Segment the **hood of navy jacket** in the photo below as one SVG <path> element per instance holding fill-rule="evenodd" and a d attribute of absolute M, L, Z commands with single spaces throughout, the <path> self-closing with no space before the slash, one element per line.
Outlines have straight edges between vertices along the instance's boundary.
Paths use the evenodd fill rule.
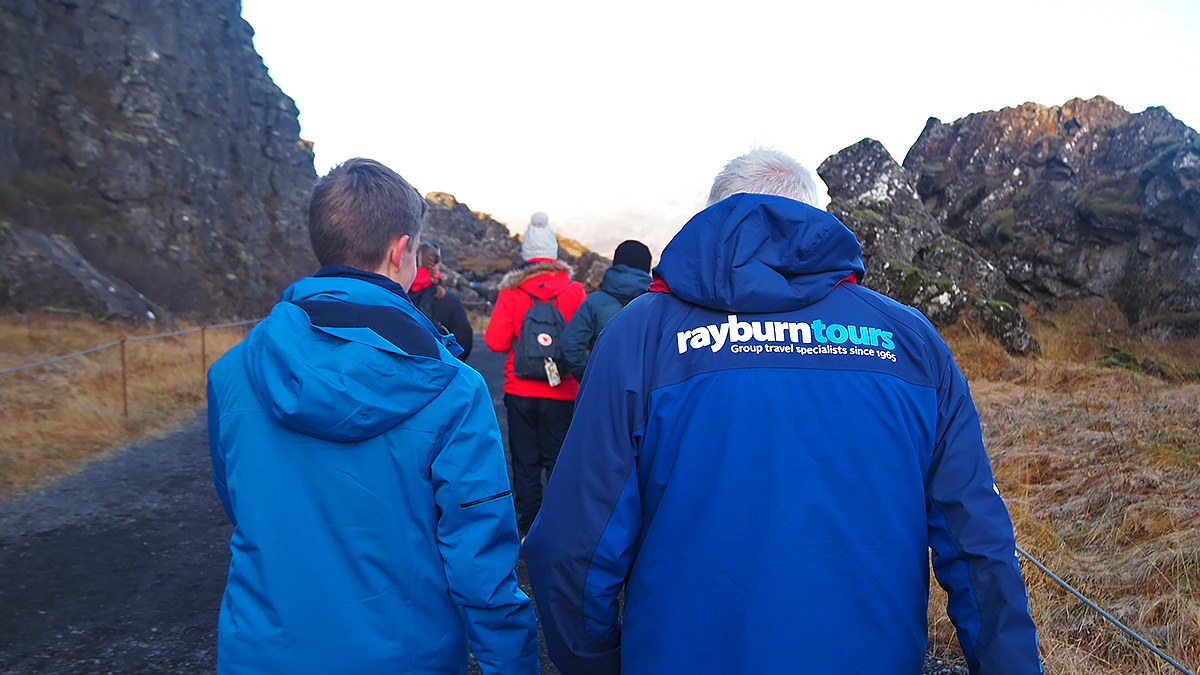
<path fill-rule="evenodd" d="M 770 195 L 740 193 L 714 204 L 690 219 L 664 250 L 655 272 L 665 280 L 673 294 L 688 302 L 716 310 L 754 313 L 791 311 L 806 307 L 825 297 L 837 283 L 852 274 L 860 281 L 864 271 L 861 246 L 852 232 L 828 212 L 797 201 Z"/>
<path fill-rule="evenodd" d="M 432 402 L 455 376 L 457 368 L 441 358 L 461 350 L 451 336 L 440 336 L 431 322 L 409 300 L 401 287 L 383 276 L 337 266 L 324 268 L 315 276 L 302 278 L 287 288 L 269 316 L 247 335 L 245 369 L 255 395 L 276 422 L 306 435 L 339 442 L 358 442 L 385 433 Z"/>
<path fill-rule="evenodd" d="M 605 271 L 603 279 L 600 285 L 600 289 L 613 296 L 626 302 L 646 292 L 652 278 L 648 272 L 622 264 L 617 264 Z"/>

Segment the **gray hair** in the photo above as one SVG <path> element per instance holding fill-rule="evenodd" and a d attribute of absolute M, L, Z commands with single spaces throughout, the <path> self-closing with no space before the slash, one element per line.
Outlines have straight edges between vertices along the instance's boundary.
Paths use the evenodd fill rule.
<path fill-rule="evenodd" d="M 818 207 L 818 190 L 811 172 L 800 163 L 782 151 L 764 147 L 755 147 L 745 154 L 730 161 L 716 176 L 707 203 L 708 207 L 737 193 L 754 193 L 780 196 L 803 202 Z"/>

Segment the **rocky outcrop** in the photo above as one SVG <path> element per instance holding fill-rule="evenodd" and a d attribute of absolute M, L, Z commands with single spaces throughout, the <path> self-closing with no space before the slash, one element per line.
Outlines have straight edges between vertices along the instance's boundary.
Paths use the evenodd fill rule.
<path fill-rule="evenodd" d="M 442 253 L 441 271 L 446 285 L 457 293 L 469 307 L 481 313 L 489 313 L 498 293 L 500 281 L 504 274 L 523 261 L 520 238 L 510 233 L 507 227 L 487 214 L 471 211 L 467 205 L 458 202 L 453 195 L 434 191 L 425 197 L 430 207 L 423 225 L 422 241 L 438 245 Z M 559 258 L 573 267 L 575 279 L 581 282 L 589 292 L 598 287 L 611 261 L 585 248 L 577 242 L 559 236 Z"/>
<path fill-rule="evenodd" d="M 1048 107 L 1031 103 L 994 112 L 977 113 L 948 124 L 931 119 L 903 162 L 925 207 L 946 232 L 981 254 L 1002 273 L 1009 291 L 1022 301 L 1045 303 L 1087 297 L 1107 297 L 1118 303 L 1130 323 L 1159 338 L 1195 334 L 1200 321 L 1200 136 L 1160 107 L 1133 114 L 1101 96 Z"/>
<path fill-rule="evenodd" d="M 76 311 L 108 319 L 121 319 L 140 322 L 152 321 L 170 323 L 166 313 L 124 282 L 99 272 L 81 256 L 70 240 L 61 235 L 47 236 L 0 220 L 0 306 L 8 306 L 18 311 L 33 311 L 49 309 Z"/>
<path fill-rule="evenodd" d="M 947 235 L 919 198 L 914 177 L 898 164 L 879 142 L 867 138 L 822 162 L 817 172 L 827 185 L 831 201 L 827 208 L 854 232 L 862 245 L 866 271 L 864 285 L 921 310 L 937 327 L 953 324 L 969 310 L 978 323 L 1013 353 L 1028 354 L 1038 351 L 1037 343 L 1030 335 L 1028 325 L 1011 303 L 1013 299 L 1001 273 L 973 249 Z"/>
<path fill-rule="evenodd" d="M 315 269 L 305 222 L 306 199 L 315 177 L 311 145 L 300 140 L 296 105 L 274 85 L 251 43 L 251 27 L 241 19 L 238 0 L 164 0 L 158 3 L 123 0 L 14 1 L 0 5 L 0 215 L 73 246 L 98 270 L 128 283 L 153 301 L 173 311 L 209 315 L 255 315 L 264 311 L 288 282 Z"/>

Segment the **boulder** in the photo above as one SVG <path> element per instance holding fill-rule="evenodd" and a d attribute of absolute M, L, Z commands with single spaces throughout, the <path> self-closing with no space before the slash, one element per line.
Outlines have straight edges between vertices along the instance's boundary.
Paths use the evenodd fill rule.
<path fill-rule="evenodd" d="M 920 202 L 911 176 L 896 162 L 879 142 L 872 139 L 863 140 L 826 159 L 817 170 L 827 185 L 831 201 L 827 208 L 854 232 L 862 245 L 868 279 L 881 273 L 886 263 L 893 262 L 911 266 L 916 262 L 917 254 L 942 234 L 940 228 Z"/>
<path fill-rule="evenodd" d="M 970 316 L 988 334 L 997 340 L 1011 354 L 1032 355 L 1040 353 L 1040 346 L 1031 335 L 1029 323 L 1012 304 L 999 300 L 976 298 Z"/>
<path fill-rule="evenodd" d="M 74 311 L 104 319 L 120 319 L 142 323 L 151 322 L 170 323 L 167 313 L 124 282 L 100 272 L 83 257 L 67 237 L 60 235 L 47 235 L 14 225 L 6 221 L 0 221 L 0 304 L 19 311 L 33 311 L 49 309 Z"/>
<path fill-rule="evenodd" d="M 831 201 L 827 209 L 855 233 L 863 247 L 866 271 L 864 285 L 920 310 L 935 326 L 946 326 L 958 321 L 969 307 L 1005 306 L 1012 311 L 983 313 L 972 310 L 971 316 L 1012 353 L 1028 354 L 1038 351 L 1027 324 L 1008 301 L 1015 300 L 1002 271 L 978 254 L 974 249 L 946 233 L 918 196 L 917 178 L 898 164 L 878 141 L 866 139 L 829 158 L 817 170 L 827 185 Z"/>

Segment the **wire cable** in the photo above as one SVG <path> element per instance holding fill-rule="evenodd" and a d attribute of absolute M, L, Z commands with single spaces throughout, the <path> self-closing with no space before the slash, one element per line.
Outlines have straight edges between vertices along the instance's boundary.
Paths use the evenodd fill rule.
<path fill-rule="evenodd" d="M 1019 546 L 1015 549 L 1057 583 L 1117 627 L 1126 634 L 1150 650 L 1186 675 L 1196 675 L 1126 626 L 1117 619 L 1082 594 L 1052 572 L 1043 564 Z"/>
<path fill-rule="evenodd" d="M 50 359 L 42 362 L 24 365 L 0 370 L 0 375 L 19 371 L 43 366 L 84 355 L 118 345 L 122 341 L 118 340 L 70 354 Z"/>
<path fill-rule="evenodd" d="M 0 370 L 0 375 L 39 367 L 81 356 L 121 344 L 121 339 L 77 352 L 57 357 L 41 362 L 23 365 Z M 264 320 L 260 318 L 236 322 L 198 327 L 161 334 L 142 336 L 126 337 L 124 341 L 129 342 L 171 337 L 211 329 L 241 326 L 256 323 Z"/>

